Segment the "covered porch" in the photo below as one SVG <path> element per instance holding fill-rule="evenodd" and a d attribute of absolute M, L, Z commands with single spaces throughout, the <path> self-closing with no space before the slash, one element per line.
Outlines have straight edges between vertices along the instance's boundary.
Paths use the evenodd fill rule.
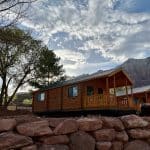
<path fill-rule="evenodd" d="M 96 88 L 92 95 L 85 95 L 84 98 L 84 106 L 87 108 L 113 109 L 136 109 L 136 107 L 137 106 L 133 105 L 132 96 L 129 96 L 128 92 L 132 93 L 132 82 L 125 73 L 121 70 L 122 71 L 117 71 L 112 73 L 107 76 L 100 79 L 96 79 L 97 81 L 96 80 L 97 84 L 99 81 L 99 84 L 103 90 L 103 92 L 99 93 L 96 92 Z M 120 96 L 121 93 L 124 96 Z M 102 86 L 103 84 L 103 88 Z"/>

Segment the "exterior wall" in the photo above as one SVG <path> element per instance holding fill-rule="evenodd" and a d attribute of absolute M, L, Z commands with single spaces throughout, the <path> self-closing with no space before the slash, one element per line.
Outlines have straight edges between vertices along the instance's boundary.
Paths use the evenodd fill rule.
<path fill-rule="evenodd" d="M 48 94 L 47 99 L 47 103 L 48 111 L 59 110 L 61 110 L 61 103 L 62 93 L 61 95 L 62 91 L 61 93 L 61 88 L 56 88 L 54 89 L 48 90 L 47 93 Z"/>
<path fill-rule="evenodd" d="M 114 87 L 114 76 L 115 76 L 115 83 L 116 87 L 126 86 L 126 83 L 128 85 L 132 85 L 129 81 L 127 77 L 126 77 L 122 71 L 116 74 L 113 76 L 112 75 L 109 79 L 109 87 L 112 88 Z"/>
<path fill-rule="evenodd" d="M 107 95 L 106 86 L 106 80 L 105 78 L 103 79 L 97 79 L 89 81 L 83 83 L 82 94 L 83 104 L 83 108 L 99 108 L 103 99 L 106 99 L 106 93 Z M 87 95 L 87 86 L 92 86 L 94 89 L 94 95 L 88 96 Z M 99 95 L 101 94 L 98 94 L 98 88 L 102 88 L 103 90 L 103 94 Z"/>
<path fill-rule="evenodd" d="M 42 112 L 47 111 L 47 99 L 46 101 L 47 97 L 47 93 L 45 90 L 45 100 L 43 101 L 37 101 L 37 94 L 41 92 L 38 91 L 36 92 L 34 92 L 33 97 L 33 105 L 32 103 L 33 107 L 32 105 L 33 109 L 33 112 Z"/>
<path fill-rule="evenodd" d="M 62 104 L 63 110 L 72 110 L 81 109 L 82 103 L 81 97 L 82 89 L 82 84 L 80 83 L 81 84 L 77 84 L 65 86 L 62 88 L 63 93 L 62 94 L 63 99 L 62 100 Z M 73 86 L 78 86 L 78 96 L 74 97 L 69 97 L 68 94 L 68 88 Z"/>

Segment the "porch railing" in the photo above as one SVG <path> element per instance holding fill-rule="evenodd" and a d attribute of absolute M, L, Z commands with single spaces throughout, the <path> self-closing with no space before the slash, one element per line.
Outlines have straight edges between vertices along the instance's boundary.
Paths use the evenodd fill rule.
<path fill-rule="evenodd" d="M 120 98 L 116 97 L 113 95 L 108 95 L 102 94 L 104 95 L 100 94 L 102 95 L 96 95 L 86 96 L 84 97 L 85 101 L 84 100 L 85 104 L 84 102 L 85 107 L 102 107 L 106 108 L 104 107 L 115 108 L 127 108 L 129 107 L 128 103 L 128 99 L 126 98 Z"/>

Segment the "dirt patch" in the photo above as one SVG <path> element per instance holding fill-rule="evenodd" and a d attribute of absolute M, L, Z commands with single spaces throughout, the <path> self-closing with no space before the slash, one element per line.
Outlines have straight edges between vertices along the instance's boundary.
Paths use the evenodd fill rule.
<path fill-rule="evenodd" d="M 0 117 L 7 116 L 14 116 L 25 115 L 29 115 L 33 113 L 27 110 L 17 110 L 13 111 L 9 110 L 4 110 L 0 109 Z"/>

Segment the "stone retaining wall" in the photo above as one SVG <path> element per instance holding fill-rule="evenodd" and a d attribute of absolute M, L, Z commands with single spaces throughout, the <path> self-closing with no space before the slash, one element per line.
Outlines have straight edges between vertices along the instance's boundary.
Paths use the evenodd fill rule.
<path fill-rule="evenodd" d="M 123 116 L 118 118 L 116 117 L 95 117 L 71 118 L 42 118 L 34 116 L 23 116 L 11 118 L 0 118 L 0 150 L 14 149 L 29 150 L 124 150 L 150 150 L 150 117 L 141 117 L 134 115 L 129 115 L 127 116 Z"/>

